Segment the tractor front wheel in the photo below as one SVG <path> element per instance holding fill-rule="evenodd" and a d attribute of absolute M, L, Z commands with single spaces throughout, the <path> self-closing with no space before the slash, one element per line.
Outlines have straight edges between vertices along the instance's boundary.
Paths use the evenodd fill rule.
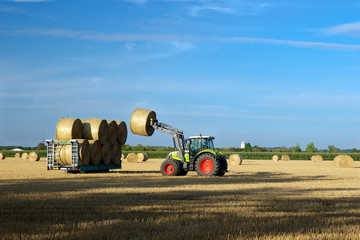
<path fill-rule="evenodd" d="M 199 176 L 218 176 L 221 170 L 221 163 L 214 155 L 205 153 L 198 157 L 198 158 L 196 161 L 196 170 Z"/>
<path fill-rule="evenodd" d="M 169 160 L 165 160 L 161 165 L 160 170 L 163 176 L 177 176 L 181 175 L 181 165 L 179 161 L 175 160 L 167 159 Z"/>

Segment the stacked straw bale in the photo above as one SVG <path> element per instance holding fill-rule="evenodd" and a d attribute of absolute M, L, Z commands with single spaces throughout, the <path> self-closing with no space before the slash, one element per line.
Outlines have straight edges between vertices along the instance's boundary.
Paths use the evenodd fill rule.
<path fill-rule="evenodd" d="M 20 153 L 16 153 L 14 157 L 17 159 L 21 157 Z"/>
<path fill-rule="evenodd" d="M 23 153 L 21 157 L 23 159 L 28 159 L 28 153 Z"/>
<path fill-rule="evenodd" d="M 79 145 L 80 165 L 83 166 L 89 165 L 90 159 L 90 147 L 89 143 L 87 139 L 75 139 L 78 141 Z M 69 144 L 67 145 L 58 145 L 57 149 L 55 151 L 59 151 L 59 164 L 64 165 L 71 165 L 71 145 Z"/>
<path fill-rule="evenodd" d="M 6 157 L 4 153 L 0 153 L 0 160 L 6 159 L 4 158 Z"/>
<path fill-rule="evenodd" d="M 137 153 L 138 158 L 138 162 L 143 162 L 147 161 L 149 157 L 148 156 L 146 153 Z"/>
<path fill-rule="evenodd" d="M 127 161 L 130 163 L 137 163 L 138 161 L 138 155 L 135 153 L 129 153 L 127 156 Z"/>
<path fill-rule="evenodd" d="M 123 121 L 116 121 L 116 122 L 118 126 L 118 140 L 120 144 L 120 145 L 124 145 L 126 143 L 127 137 L 127 126 L 125 122 Z"/>
<path fill-rule="evenodd" d="M 107 122 L 108 126 L 108 140 L 112 146 L 118 138 L 119 127 L 118 126 L 116 122 L 117 121 L 111 120 L 113 121 L 108 120 Z"/>
<path fill-rule="evenodd" d="M 242 157 L 238 154 L 231 154 L 229 157 L 228 161 L 229 165 L 235 166 L 243 164 L 242 163 Z"/>
<path fill-rule="evenodd" d="M 119 141 L 116 140 L 114 144 L 112 146 L 112 164 L 116 165 L 120 165 L 121 161 L 121 157 L 122 153 L 121 146 L 119 142 Z"/>
<path fill-rule="evenodd" d="M 81 139 L 83 134 L 83 130 L 82 123 L 80 119 L 68 118 L 61 118 L 58 122 L 56 129 L 56 139 L 60 140 L 61 141 L 67 141 L 73 139 Z"/>
<path fill-rule="evenodd" d="M 105 144 L 108 138 L 108 125 L 106 121 L 106 120 L 95 118 L 89 118 L 85 120 L 82 120 L 82 125 L 83 137 L 84 139 L 93 140 L 99 140 L 101 144 Z"/>
<path fill-rule="evenodd" d="M 283 155 L 282 154 L 281 160 L 284 161 L 289 161 L 290 159 L 289 155 L 285 155 L 287 154 Z"/>
<path fill-rule="evenodd" d="M 102 163 L 106 165 L 110 165 L 112 161 L 112 147 L 110 143 L 108 142 L 104 142 L 106 143 L 102 144 Z"/>
<path fill-rule="evenodd" d="M 279 162 L 279 156 L 277 155 L 273 155 L 272 160 L 277 162 L 278 160 Z"/>
<path fill-rule="evenodd" d="M 30 152 L 28 156 L 28 159 L 33 162 L 41 160 L 40 159 L 40 155 L 36 152 Z"/>
<path fill-rule="evenodd" d="M 323 161 L 323 159 L 321 155 L 315 155 L 311 157 L 311 161 L 314 163 L 322 163 Z"/>
<path fill-rule="evenodd" d="M 102 157 L 102 147 L 99 141 L 100 140 L 87 140 L 89 141 L 90 151 L 90 160 L 91 164 L 95 166 L 100 164 Z"/>
<path fill-rule="evenodd" d="M 338 168 L 350 168 L 354 167 L 354 162 L 353 158 L 347 155 L 339 155 L 335 157 L 333 161 L 333 165 Z"/>

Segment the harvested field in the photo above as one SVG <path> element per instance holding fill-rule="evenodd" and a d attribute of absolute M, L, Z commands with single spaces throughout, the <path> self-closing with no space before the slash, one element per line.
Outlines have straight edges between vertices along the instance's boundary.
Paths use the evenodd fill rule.
<path fill-rule="evenodd" d="M 308 161 L 299 161 L 243 160 L 242 165 L 230 166 L 229 171 L 224 177 L 199 177 L 194 171 L 183 177 L 162 177 L 159 170 L 162 159 L 151 159 L 141 164 L 133 164 L 122 161 L 124 169 L 100 174 L 67 174 L 62 171 L 46 171 L 46 161 L 43 157 L 38 163 L 8 157 L 6 161 L 0 161 L 0 239 L 182 239 L 359 239 L 360 199 L 360 162 L 355 162 L 354 168 L 336 168 L 331 161 L 325 161 L 321 165 Z"/>

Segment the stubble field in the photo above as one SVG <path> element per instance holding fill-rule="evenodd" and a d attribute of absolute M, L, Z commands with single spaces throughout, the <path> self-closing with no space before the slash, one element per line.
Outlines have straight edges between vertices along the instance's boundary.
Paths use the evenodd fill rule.
<path fill-rule="evenodd" d="M 93 174 L 67 174 L 62 171 L 46 171 L 46 161 L 43 157 L 40 162 L 31 162 L 21 159 L 7 158 L 0 163 L 0 239 L 245 239 L 360 239 L 360 162 L 355 162 L 355 168 L 347 169 L 333 168 L 331 160 L 318 164 L 307 161 L 274 162 L 267 160 L 244 160 L 242 165 L 229 168 L 229 172 L 223 177 L 199 177 L 194 171 L 183 177 L 162 177 L 159 170 L 162 159 L 150 159 L 146 162 L 134 164 L 123 161 L 123 169 L 109 173 Z"/>

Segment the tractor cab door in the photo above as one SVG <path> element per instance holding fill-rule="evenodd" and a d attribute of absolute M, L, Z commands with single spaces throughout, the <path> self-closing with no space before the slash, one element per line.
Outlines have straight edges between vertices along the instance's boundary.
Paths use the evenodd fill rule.
<path fill-rule="evenodd" d="M 190 139 L 189 150 L 189 157 L 190 159 L 194 159 L 197 154 L 198 153 L 203 150 L 208 149 L 214 149 L 214 147 L 212 139 L 204 138 L 193 138 L 195 139 Z"/>

